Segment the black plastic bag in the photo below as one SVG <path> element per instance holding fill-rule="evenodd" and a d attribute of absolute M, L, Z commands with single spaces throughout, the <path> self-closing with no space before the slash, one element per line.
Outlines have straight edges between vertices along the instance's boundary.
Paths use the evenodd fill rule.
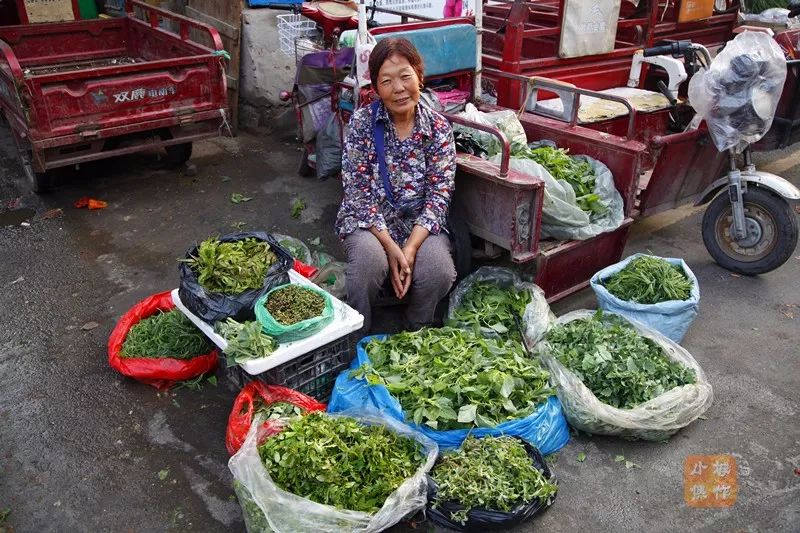
<path fill-rule="evenodd" d="M 273 288 L 289 282 L 288 272 L 293 266 L 293 258 L 271 235 L 264 232 L 255 231 L 229 234 L 219 238 L 220 242 L 234 242 L 250 238 L 267 242 L 277 257 L 277 261 L 268 269 L 262 288 L 249 290 L 235 295 L 207 292 L 198 281 L 196 274 L 186 262 L 179 263 L 180 280 L 179 296 L 183 304 L 193 313 L 210 324 L 231 316 L 238 321 L 247 320 L 254 320 L 253 306 L 256 300 Z M 188 251 L 185 257 L 196 255 L 199 247 L 195 246 Z"/>
<path fill-rule="evenodd" d="M 513 509 L 507 512 L 480 508 L 472 508 L 467 515 L 467 520 L 463 525 L 451 519 L 451 514 L 463 510 L 463 506 L 456 502 L 442 502 L 436 508 L 432 507 L 439 487 L 429 474 L 428 477 L 428 501 L 426 512 L 428 519 L 438 526 L 457 531 L 478 532 L 490 530 L 505 530 L 516 526 L 531 518 L 551 505 L 555 499 L 554 495 L 547 503 L 537 499 L 529 503 L 520 503 Z M 545 478 L 554 483 L 553 475 L 540 452 L 533 446 L 522 438 L 514 437 L 522 442 L 537 469 L 542 472 Z"/>

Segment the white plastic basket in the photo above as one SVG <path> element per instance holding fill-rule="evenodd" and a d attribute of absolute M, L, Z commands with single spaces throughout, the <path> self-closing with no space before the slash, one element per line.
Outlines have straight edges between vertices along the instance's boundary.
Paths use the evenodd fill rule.
<path fill-rule="evenodd" d="M 282 14 L 277 16 L 278 22 L 278 31 L 280 48 L 283 53 L 288 56 L 295 56 L 295 40 L 302 37 L 313 37 L 317 32 L 316 27 L 316 23 L 300 14 L 290 13 L 288 14 Z"/>
<path fill-rule="evenodd" d="M 335 319 L 330 324 L 315 334 L 297 341 L 282 344 L 268 357 L 250 360 L 240 365 L 243 370 L 251 375 L 256 375 L 293 360 L 314 350 L 339 339 L 363 327 L 364 316 L 337 298 L 333 297 Z M 171 294 L 176 307 L 194 323 L 213 343 L 223 350 L 228 346 L 224 338 L 215 332 L 213 326 L 205 322 L 189 311 L 181 301 L 178 293 L 178 289 L 174 289 Z M 291 283 L 314 286 L 312 282 L 308 280 L 295 271 L 290 269 L 289 276 Z"/>

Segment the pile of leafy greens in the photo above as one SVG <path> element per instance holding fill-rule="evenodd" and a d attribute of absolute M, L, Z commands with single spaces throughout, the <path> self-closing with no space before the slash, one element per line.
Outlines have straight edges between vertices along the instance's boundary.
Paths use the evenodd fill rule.
<path fill-rule="evenodd" d="M 608 207 L 603 204 L 599 195 L 595 193 L 596 183 L 596 178 L 594 170 L 589 162 L 579 157 L 570 156 L 567 149 L 558 148 L 549 146 L 542 146 L 535 148 L 528 148 L 515 154 L 515 157 L 531 159 L 546 168 L 555 179 L 565 181 L 571 186 L 575 193 L 578 207 L 586 213 L 602 215 L 608 211 Z"/>
<path fill-rule="evenodd" d="M 162 311 L 144 319 L 132 326 L 123 343 L 120 356 L 124 358 L 172 358 L 185 360 L 208 353 L 211 349 L 211 345 L 202 332 L 184 315 L 177 308 L 167 311 Z"/>
<path fill-rule="evenodd" d="M 557 485 L 546 478 L 536 466 L 522 442 L 515 437 L 486 437 L 478 439 L 470 435 L 463 443 L 460 449 L 443 453 L 432 471 L 431 476 L 437 485 L 436 497 L 433 501 L 433 508 L 445 502 L 453 502 L 464 508 L 451 514 L 451 520 L 465 524 L 470 509 L 477 508 L 506 512 L 521 504 L 527 504 L 537 499 L 545 502 L 554 496 L 558 489 Z"/>
<path fill-rule="evenodd" d="M 522 318 L 526 307 L 532 300 L 530 291 L 524 288 L 519 289 L 512 286 L 504 288 L 495 283 L 480 281 L 471 285 L 462 299 L 458 308 L 454 310 L 446 325 L 472 329 L 479 335 L 482 329 L 490 330 L 500 335 L 508 334 L 513 338 L 520 340 L 520 333 L 515 324 L 515 317 Z"/>
<path fill-rule="evenodd" d="M 271 337 L 263 333 L 261 324 L 256 321 L 239 322 L 230 317 L 223 321 L 216 323 L 215 330 L 228 342 L 225 351 L 227 366 L 231 367 L 251 360 L 270 356 L 277 347 L 277 342 Z"/>
<path fill-rule="evenodd" d="M 676 387 L 695 383 L 695 374 L 693 370 L 669 358 L 654 341 L 641 335 L 623 319 L 615 315 L 604 315 L 599 310 L 592 318 L 580 319 L 554 326 L 547 334 L 545 339 L 552 354 L 581 380 L 601 402 L 622 409 L 629 409 L 648 401 Z"/>
<path fill-rule="evenodd" d="M 503 422 L 528 416 L 553 393 L 548 386 L 549 373 L 535 361 L 527 357 L 521 344 L 517 340 L 484 338 L 469 331 L 446 327 L 401 333 L 384 339 L 372 339 L 365 347 L 372 365 L 363 365 L 350 374 L 356 378 L 365 379 L 370 385 L 384 384 L 392 395 L 397 398 L 406 415 L 407 421 L 426 425 L 437 430 L 462 429 L 476 427 L 494 427 Z"/>
<path fill-rule="evenodd" d="M 330 417 L 322 413 L 315 412 L 292 420 L 282 432 L 266 440 L 258 448 L 260 457 L 273 481 L 284 490 L 319 503 L 333 506 L 340 509 L 372 513 L 380 509 L 389 495 L 416 472 L 425 461 L 424 448 L 416 441 L 396 434 L 382 426 L 366 426 L 351 418 L 341 417 Z"/>
<path fill-rule="evenodd" d="M 228 294 L 239 294 L 248 290 L 262 288 L 267 272 L 271 265 L 277 261 L 277 257 L 266 242 L 253 238 L 249 238 L 233 242 L 221 242 L 216 238 L 211 238 L 202 242 L 197 249 L 197 255 L 180 260 L 187 263 L 198 277 L 198 282 L 209 292 Z"/>
<path fill-rule="evenodd" d="M 693 284 L 679 265 L 675 265 L 661 258 L 649 256 L 641 256 L 632 260 L 621 270 L 602 282 L 611 294 L 623 300 L 643 304 L 655 304 L 666 301 L 677 300 L 686 300 L 690 297 Z"/>

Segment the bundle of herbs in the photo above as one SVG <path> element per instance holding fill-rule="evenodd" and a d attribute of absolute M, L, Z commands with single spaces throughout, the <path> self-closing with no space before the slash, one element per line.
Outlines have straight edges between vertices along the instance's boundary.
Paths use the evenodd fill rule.
<path fill-rule="evenodd" d="M 553 393 L 548 386 L 549 373 L 535 361 L 526 356 L 522 346 L 517 340 L 484 338 L 469 331 L 448 327 L 402 333 L 383 339 L 373 339 L 365 346 L 372 365 L 363 365 L 351 373 L 353 377 L 364 379 L 371 384 L 384 384 L 392 395 L 397 398 L 405 413 L 407 421 L 426 425 L 436 430 L 462 429 L 476 427 L 494 427 L 505 421 L 523 418 L 529 415 Z"/>
<path fill-rule="evenodd" d="M 288 326 L 322 315 L 327 301 L 318 291 L 295 284 L 289 284 L 270 293 L 266 300 L 264 305 L 271 316 L 281 325 Z"/>
<path fill-rule="evenodd" d="M 496 283 L 480 281 L 472 284 L 462 299 L 459 307 L 452 312 L 447 322 L 447 326 L 470 328 L 474 330 L 476 334 L 480 334 L 482 328 L 493 331 L 499 335 L 508 335 L 517 340 L 521 339 L 519 331 L 515 324 L 515 319 L 523 317 L 526 307 L 532 300 L 530 291 L 525 288 L 517 288 L 513 286 L 502 287 Z"/>
<path fill-rule="evenodd" d="M 670 359 L 655 341 L 641 335 L 623 319 L 615 315 L 604 315 L 599 309 L 591 318 L 579 319 L 554 326 L 547 334 L 545 339 L 551 354 L 579 378 L 601 402 L 622 409 L 631 409 L 676 387 L 694 383 L 696 378 L 694 370 Z"/>
<path fill-rule="evenodd" d="M 599 195 L 595 193 L 596 183 L 596 176 L 591 164 L 587 160 L 568 155 L 568 150 L 549 146 L 543 146 L 536 148 L 528 148 L 519 152 L 514 156 L 530 159 L 546 168 L 555 179 L 566 181 L 574 190 L 578 207 L 585 212 L 600 215 L 606 213 L 608 208 L 601 200 Z"/>
<path fill-rule="evenodd" d="M 239 294 L 248 290 L 263 288 L 266 275 L 271 265 L 277 261 L 277 257 L 266 242 L 251 237 L 239 241 L 229 242 L 221 242 L 216 238 L 211 238 L 202 242 L 197 249 L 197 255 L 179 260 L 188 264 L 197 277 L 199 283 L 206 290 L 214 293 L 231 294 Z"/>
<path fill-rule="evenodd" d="M 208 353 L 212 348 L 209 342 L 200 330 L 184 315 L 177 309 L 162 311 L 143 319 L 134 325 L 127 334 L 119 355 L 124 358 L 170 358 L 186 360 Z"/>
<path fill-rule="evenodd" d="M 316 412 L 292 420 L 282 432 L 269 438 L 258 447 L 259 455 L 271 478 L 283 490 L 319 503 L 333 506 L 340 509 L 372 513 L 380 509 L 388 497 L 407 479 L 413 476 L 426 461 L 426 454 L 421 444 L 412 439 L 401 436 L 380 425 L 366 426 L 348 417 L 332 417 Z"/>
<path fill-rule="evenodd" d="M 227 346 L 224 351 L 228 368 L 251 360 L 266 357 L 272 354 L 277 347 L 277 343 L 274 339 L 263 332 L 261 324 L 256 321 L 245 321 L 240 323 L 230 317 L 223 322 L 218 322 L 215 327 L 216 331 L 226 340 Z"/>
<path fill-rule="evenodd" d="M 678 300 L 683 301 L 690 297 L 693 284 L 681 267 L 673 264 L 661 258 L 649 256 L 641 256 L 632 260 L 621 270 L 612 276 L 601 281 L 611 294 L 622 300 L 643 304 L 655 304 L 666 301 Z"/>
<path fill-rule="evenodd" d="M 430 474 L 438 487 L 431 506 L 436 509 L 447 503 L 455 504 L 459 509 L 449 513 L 450 519 L 463 525 L 467 522 L 469 512 L 476 508 L 509 513 L 520 505 L 535 503 L 544 505 L 554 497 L 558 489 L 557 485 L 545 476 L 535 463 L 533 457 L 520 439 L 506 436 L 476 438 L 469 435 L 458 450 L 443 452 Z"/>
<path fill-rule="evenodd" d="M 288 402 L 279 402 L 265 403 L 262 398 L 257 398 L 254 402 L 254 417 L 261 413 L 263 420 L 284 420 L 298 417 L 304 414 L 305 410 L 298 406 Z"/>

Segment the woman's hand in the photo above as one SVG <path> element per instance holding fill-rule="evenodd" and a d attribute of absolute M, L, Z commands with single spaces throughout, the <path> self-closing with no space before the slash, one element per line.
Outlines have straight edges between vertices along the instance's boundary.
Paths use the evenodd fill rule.
<path fill-rule="evenodd" d="M 393 241 L 386 249 L 389 266 L 391 282 L 396 296 L 401 299 L 405 296 L 411 283 L 412 269 L 408 262 L 405 252 Z"/>

